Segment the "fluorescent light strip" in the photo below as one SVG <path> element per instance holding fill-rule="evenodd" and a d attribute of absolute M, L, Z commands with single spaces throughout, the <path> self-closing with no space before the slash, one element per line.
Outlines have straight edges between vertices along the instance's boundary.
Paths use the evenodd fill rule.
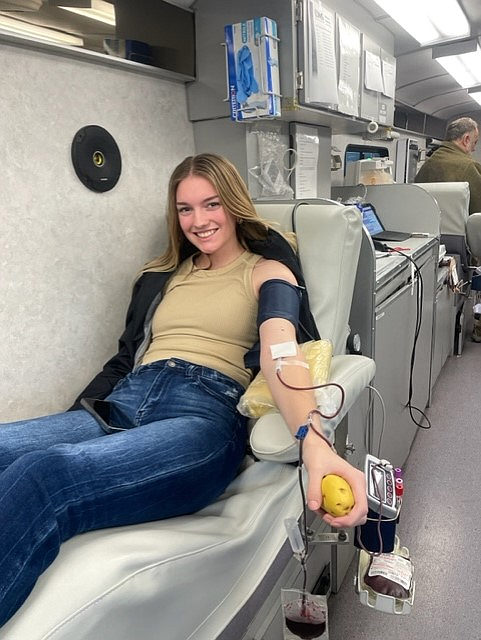
<path fill-rule="evenodd" d="M 477 85 L 470 87 L 467 89 L 468 95 L 474 99 L 475 101 L 481 105 L 481 85 Z"/>
<path fill-rule="evenodd" d="M 40 41 L 58 44 L 77 46 L 83 46 L 84 42 L 82 38 L 55 30 L 43 27 L 6 16 L 0 14 L 0 32 L 27 37 Z"/>
<path fill-rule="evenodd" d="M 374 0 L 384 10 L 402 27 L 422 45 L 429 44 L 470 36 L 470 25 L 456 0 Z"/>
<path fill-rule="evenodd" d="M 459 55 L 455 55 L 442 57 L 435 58 L 444 68 L 458 83 L 461 87 L 466 88 L 481 84 L 481 50 L 478 44 L 476 51 Z"/>
<path fill-rule="evenodd" d="M 105 23 L 112 26 L 116 25 L 115 9 L 113 4 L 111 4 L 102 0 L 91 0 L 91 8 L 82 8 L 63 6 L 59 5 L 59 8 L 75 13 L 79 15 Z"/>
<path fill-rule="evenodd" d="M 470 97 L 474 99 L 477 103 L 481 105 L 481 91 L 477 92 L 472 92 L 468 94 Z"/>

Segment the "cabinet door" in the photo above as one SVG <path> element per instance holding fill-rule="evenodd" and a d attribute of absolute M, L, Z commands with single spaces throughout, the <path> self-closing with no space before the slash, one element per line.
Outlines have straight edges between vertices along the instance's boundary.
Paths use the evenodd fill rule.
<path fill-rule="evenodd" d="M 379 402 L 375 402 L 374 415 L 374 430 L 372 444 L 372 453 L 388 460 L 396 466 L 401 466 L 407 457 L 411 443 L 417 428 L 410 419 L 407 403 L 409 392 L 410 361 L 411 349 L 414 340 L 416 303 L 415 298 L 412 294 L 410 285 L 406 285 L 383 303 L 376 311 L 375 330 L 375 350 L 376 372 L 374 384 L 384 400 L 384 415 Z"/>
<path fill-rule="evenodd" d="M 418 304 L 416 285 L 408 284 L 391 296 L 376 309 L 375 349 L 376 370 L 375 385 L 384 400 L 385 410 L 385 423 L 383 428 L 383 411 L 377 402 L 374 413 L 372 451 L 389 460 L 396 466 L 402 466 L 407 458 L 422 415 L 419 411 L 424 411 L 429 402 L 433 333 L 434 282 L 433 278 L 434 259 L 432 255 L 421 268 L 423 279 L 423 291 L 422 308 Z M 420 323 L 417 327 L 418 315 L 421 311 Z M 410 392 L 412 397 L 408 407 Z M 413 346 L 416 352 L 413 358 Z"/>
<path fill-rule="evenodd" d="M 326 6 L 322 0 L 302 0 L 302 10 L 298 24 L 298 68 L 300 76 L 299 102 L 307 106 L 330 107 L 337 108 L 338 102 L 337 67 L 335 41 L 336 23 L 335 12 Z"/>

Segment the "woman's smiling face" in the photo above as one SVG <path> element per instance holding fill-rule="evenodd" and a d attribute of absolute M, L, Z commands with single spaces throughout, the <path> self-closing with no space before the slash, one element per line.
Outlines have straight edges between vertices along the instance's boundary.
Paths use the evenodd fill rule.
<path fill-rule="evenodd" d="M 224 209 L 216 190 L 210 181 L 200 176 L 190 175 L 179 183 L 176 194 L 176 205 L 180 227 L 188 240 L 202 253 L 210 256 L 212 267 L 216 263 L 226 264 L 237 257 L 241 248 L 236 232 L 236 218 Z"/>

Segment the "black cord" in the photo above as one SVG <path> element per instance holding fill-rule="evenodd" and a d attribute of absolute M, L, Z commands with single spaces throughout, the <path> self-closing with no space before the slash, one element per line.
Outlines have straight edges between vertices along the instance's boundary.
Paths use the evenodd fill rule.
<path fill-rule="evenodd" d="M 425 429 L 430 429 L 432 425 L 428 417 L 424 411 L 412 404 L 413 390 L 413 376 L 416 353 L 416 348 L 421 328 L 422 322 L 424 284 L 421 271 L 415 261 L 408 255 L 404 252 L 394 248 L 390 248 L 390 251 L 401 255 L 410 261 L 414 268 L 417 277 L 416 280 L 417 291 L 416 300 L 416 318 L 413 345 L 411 353 L 410 364 L 409 389 L 407 405 L 409 411 L 411 420 L 420 428 Z M 415 419 L 414 412 L 418 412 L 426 421 L 427 425 Z"/>

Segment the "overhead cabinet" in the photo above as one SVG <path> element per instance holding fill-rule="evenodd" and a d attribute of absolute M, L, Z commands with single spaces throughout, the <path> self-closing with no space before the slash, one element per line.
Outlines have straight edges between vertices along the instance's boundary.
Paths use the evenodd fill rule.
<path fill-rule="evenodd" d="M 339 0 L 331 5 L 319 0 L 246 0 L 239 4 L 226 3 L 221 0 L 199 0 L 196 4 L 196 81 L 188 86 L 189 115 L 192 121 L 230 117 L 229 86 L 227 79 L 224 29 L 226 25 L 240 23 L 263 16 L 275 21 L 277 27 L 278 53 L 281 100 L 281 119 L 330 126 L 335 130 L 344 131 L 347 122 L 361 124 L 366 119 L 385 125 L 393 125 L 395 70 L 392 35 L 382 26 L 375 24 L 367 13 L 347 0 Z"/>

